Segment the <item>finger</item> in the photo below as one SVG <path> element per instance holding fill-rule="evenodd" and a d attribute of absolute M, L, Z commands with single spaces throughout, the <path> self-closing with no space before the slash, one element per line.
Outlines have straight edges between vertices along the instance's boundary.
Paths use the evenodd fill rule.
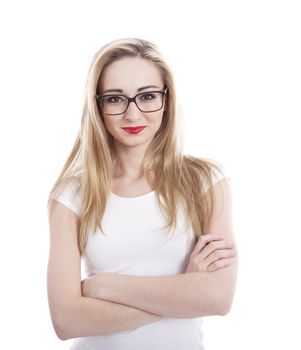
<path fill-rule="evenodd" d="M 207 244 L 199 253 L 199 257 L 202 259 L 206 259 L 213 251 L 221 249 L 233 249 L 235 246 L 233 242 L 229 241 L 221 240 L 223 241 L 212 241 Z"/>
<path fill-rule="evenodd" d="M 198 255 L 200 259 L 204 260 L 208 258 L 211 254 L 215 253 L 216 256 L 218 254 L 220 250 L 224 250 L 226 249 L 230 250 L 232 249 L 236 249 L 235 245 L 233 242 L 229 241 L 223 241 L 225 240 L 221 241 L 214 241 L 210 242 L 204 247 L 202 251 L 200 251 Z"/>
<path fill-rule="evenodd" d="M 196 266 L 201 266 L 207 270 L 205 271 L 208 271 L 208 267 L 215 262 L 220 260 L 222 259 L 226 259 L 233 258 L 236 254 L 236 250 L 234 249 L 230 249 L 218 250 L 219 249 L 215 250 L 208 256 L 204 259 L 200 254 L 194 257 L 193 261 Z"/>
<path fill-rule="evenodd" d="M 196 245 L 194 248 L 193 253 L 199 253 L 206 245 L 206 244 L 210 242 L 211 241 L 222 240 L 225 238 L 220 234 L 205 234 L 201 236 L 196 244 Z"/>
<path fill-rule="evenodd" d="M 211 272 L 226 267 L 230 265 L 233 259 L 231 258 L 227 258 L 229 259 L 223 259 L 216 261 L 210 265 L 208 266 L 207 271 Z"/>
<path fill-rule="evenodd" d="M 205 260 L 206 264 L 209 266 L 215 262 L 220 260 L 221 259 L 227 259 L 236 255 L 236 251 L 233 249 L 223 249 L 221 250 L 216 250 L 209 255 Z"/>

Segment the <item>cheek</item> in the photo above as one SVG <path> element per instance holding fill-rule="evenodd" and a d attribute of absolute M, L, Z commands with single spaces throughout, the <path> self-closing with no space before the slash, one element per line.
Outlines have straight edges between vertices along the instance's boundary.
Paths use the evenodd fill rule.
<path fill-rule="evenodd" d="M 163 113 L 160 113 L 156 115 L 150 117 L 150 121 L 151 125 L 153 125 L 154 128 L 158 129 L 160 126 L 162 122 L 163 118 Z"/>
<path fill-rule="evenodd" d="M 104 117 L 103 120 L 104 124 L 106 128 L 109 132 L 114 130 L 115 128 L 116 121 L 115 121 L 111 118 Z"/>

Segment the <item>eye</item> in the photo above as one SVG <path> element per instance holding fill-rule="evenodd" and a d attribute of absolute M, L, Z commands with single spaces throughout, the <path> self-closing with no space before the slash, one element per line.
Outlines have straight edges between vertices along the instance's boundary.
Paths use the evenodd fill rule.
<path fill-rule="evenodd" d="M 105 97 L 104 101 L 107 103 L 114 104 L 119 103 L 124 101 L 123 97 L 122 96 L 114 95 L 113 96 L 109 96 Z"/>
<path fill-rule="evenodd" d="M 156 98 L 156 94 L 152 93 L 147 93 L 140 95 L 140 99 L 143 100 L 151 100 Z"/>

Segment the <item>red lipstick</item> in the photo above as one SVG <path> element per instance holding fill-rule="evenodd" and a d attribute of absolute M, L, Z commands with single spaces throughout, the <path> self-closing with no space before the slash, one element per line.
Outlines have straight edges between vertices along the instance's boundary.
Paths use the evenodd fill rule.
<path fill-rule="evenodd" d="M 143 130 L 146 126 L 140 126 L 136 127 L 124 127 L 123 129 L 127 132 L 131 134 L 137 134 Z"/>

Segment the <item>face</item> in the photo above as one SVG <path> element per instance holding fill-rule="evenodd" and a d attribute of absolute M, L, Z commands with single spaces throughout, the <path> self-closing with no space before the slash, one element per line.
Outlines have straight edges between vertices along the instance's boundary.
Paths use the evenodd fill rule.
<path fill-rule="evenodd" d="M 129 97 L 133 97 L 139 93 L 145 93 L 148 91 L 163 91 L 164 85 L 159 70 L 152 62 L 136 57 L 126 57 L 112 63 L 104 69 L 97 91 L 98 95 L 107 95 L 109 94 L 116 95 L 120 94 Z M 107 130 L 114 138 L 115 146 L 119 147 L 148 146 L 151 141 L 160 127 L 162 121 L 165 105 L 165 100 L 163 106 L 159 111 L 148 113 L 141 112 L 134 102 L 129 103 L 128 109 L 123 114 L 117 115 L 111 115 L 102 114 L 104 123 Z M 136 134 L 130 133 L 124 129 L 125 127 L 146 126 L 143 130 Z M 112 90 L 108 92 L 105 90 Z"/>

